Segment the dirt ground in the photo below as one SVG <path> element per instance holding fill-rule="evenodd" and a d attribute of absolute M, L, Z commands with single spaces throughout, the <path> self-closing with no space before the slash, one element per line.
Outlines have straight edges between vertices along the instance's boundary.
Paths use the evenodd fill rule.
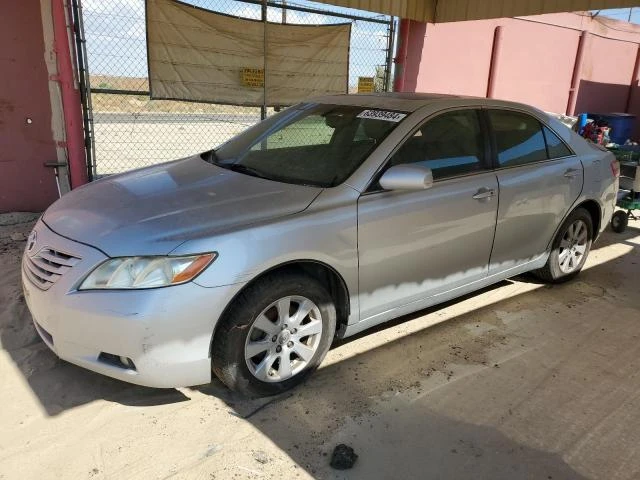
<path fill-rule="evenodd" d="M 640 479 L 640 222 L 632 222 L 625 234 L 606 233 L 595 246 L 584 272 L 574 282 L 549 288 L 524 275 L 458 301 L 409 316 L 333 347 L 322 367 L 304 386 L 277 398 L 249 401 L 230 393 L 219 383 L 196 388 L 157 390 L 133 386 L 95 374 L 58 360 L 37 337 L 20 291 L 20 254 L 31 225 L 24 216 L 2 217 L 0 229 L 0 479 L 266 479 L 270 478 L 373 479 Z M 339 442 L 353 446 L 359 457 L 353 470 L 339 472 L 329 468 L 330 453 Z"/>

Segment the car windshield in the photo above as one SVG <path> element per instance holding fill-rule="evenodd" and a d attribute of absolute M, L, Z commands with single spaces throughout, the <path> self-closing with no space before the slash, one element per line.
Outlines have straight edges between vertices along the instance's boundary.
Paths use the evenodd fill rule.
<path fill-rule="evenodd" d="M 307 103 L 295 106 L 269 118 L 233 138 L 212 152 L 208 158 L 216 165 L 246 174 L 282 182 L 322 187 L 332 187 L 340 184 L 354 172 L 372 151 L 406 116 L 406 112 L 390 111 L 357 106 Z"/>

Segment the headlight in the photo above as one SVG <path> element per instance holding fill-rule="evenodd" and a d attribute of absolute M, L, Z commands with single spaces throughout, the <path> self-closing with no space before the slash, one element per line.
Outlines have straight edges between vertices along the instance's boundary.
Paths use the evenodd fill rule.
<path fill-rule="evenodd" d="M 215 260 L 218 254 L 210 253 L 201 255 L 174 257 L 124 257 L 107 260 L 90 273 L 80 286 L 78 290 L 101 289 L 140 289 L 162 287 L 184 283 L 193 279 Z"/>

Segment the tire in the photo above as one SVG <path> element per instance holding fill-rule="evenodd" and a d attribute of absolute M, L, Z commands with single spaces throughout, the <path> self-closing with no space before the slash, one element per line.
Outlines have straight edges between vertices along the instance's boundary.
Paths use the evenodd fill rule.
<path fill-rule="evenodd" d="M 563 223 L 552 243 L 551 253 L 544 267 L 533 272 L 537 277 L 546 282 L 553 283 L 559 283 L 567 281 L 575 277 L 583 267 L 591 248 L 593 236 L 593 223 L 589 212 L 582 208 L 578 208 L 571 213 Z M 577 234 L 580 241 L 571 233 L 576 231 L 578 224 L 580 228 Z M 586 237 L 583 236 L 586 231 Z M 570 230 L 573 226 L 574 230 Z"/>
<path fill-rule="evenodd" d="M 303 382 L 321 363 L 329 349 L 335 334 L 336 322 L 336 309 L 331 296 L 325 287 L 312 277 L 297 273 L 283 273 L 266 277 L 249 286 L 236 297 L 225 314 L 215 334 L 212 347 L 212 368 L 215 375 L 231 389 L 250 397 L 257 397 L 273 395 L 286 391 Z M 300 336 L 309 332 L 313 334 L 306 336 Z"/>
<path fill-rule="evenodd" d="M 621 210 L 617 210 L 613 215 L 611 221 L 611 227 L 613 231 L 617 233 L 621 233 L 625 231 L 627 227 L 628 223 L 628 213 Z"/>

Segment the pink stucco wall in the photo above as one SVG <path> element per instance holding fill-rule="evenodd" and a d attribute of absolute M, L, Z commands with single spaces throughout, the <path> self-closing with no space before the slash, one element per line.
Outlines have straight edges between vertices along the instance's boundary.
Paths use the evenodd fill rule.
<path fill-rule="evenodd" d="M 494 97 L 509 100 L 522 101 L 533 104 L 544 110 L 564 113 L 567 105 L 575 58 L 580 32 L 573 30 L 524 21 L 515 21 L 503 26 L 503 33 L 498 65 L 495 78 L 496 88 Z"/>
<path fill-rule="evenodd" d="M 584 13 L 563 13 L 536 16 L 438 24 L 410 23 L 404 90 L 486 96 L 491 70 L 491 63 L 496 27 L 502 27 L 493 74 L 493 97 L 524 102 L 548 111 L 565 113 L 567 109 L 578 48 L 582 31 L 590 32 L 585 38 L 583 62 L 578 74 L 575 111 L 624 112 L 631 94 L 630 113 L 640 114 L 640 93 L 633 75 L 640 41 L 640 26 L 603 18 L 594 19 Z"/>
<path fill-rule="evenodd" d="M 602 111 L 625 112 L 627 97 L 631 86 L 634 67 L 638 49 L 638 44 L 590 35 L 587 40 L 583 67 L 581 71 L 580 81 L 581 81 L 576 107 L 577 111 Z"/>

